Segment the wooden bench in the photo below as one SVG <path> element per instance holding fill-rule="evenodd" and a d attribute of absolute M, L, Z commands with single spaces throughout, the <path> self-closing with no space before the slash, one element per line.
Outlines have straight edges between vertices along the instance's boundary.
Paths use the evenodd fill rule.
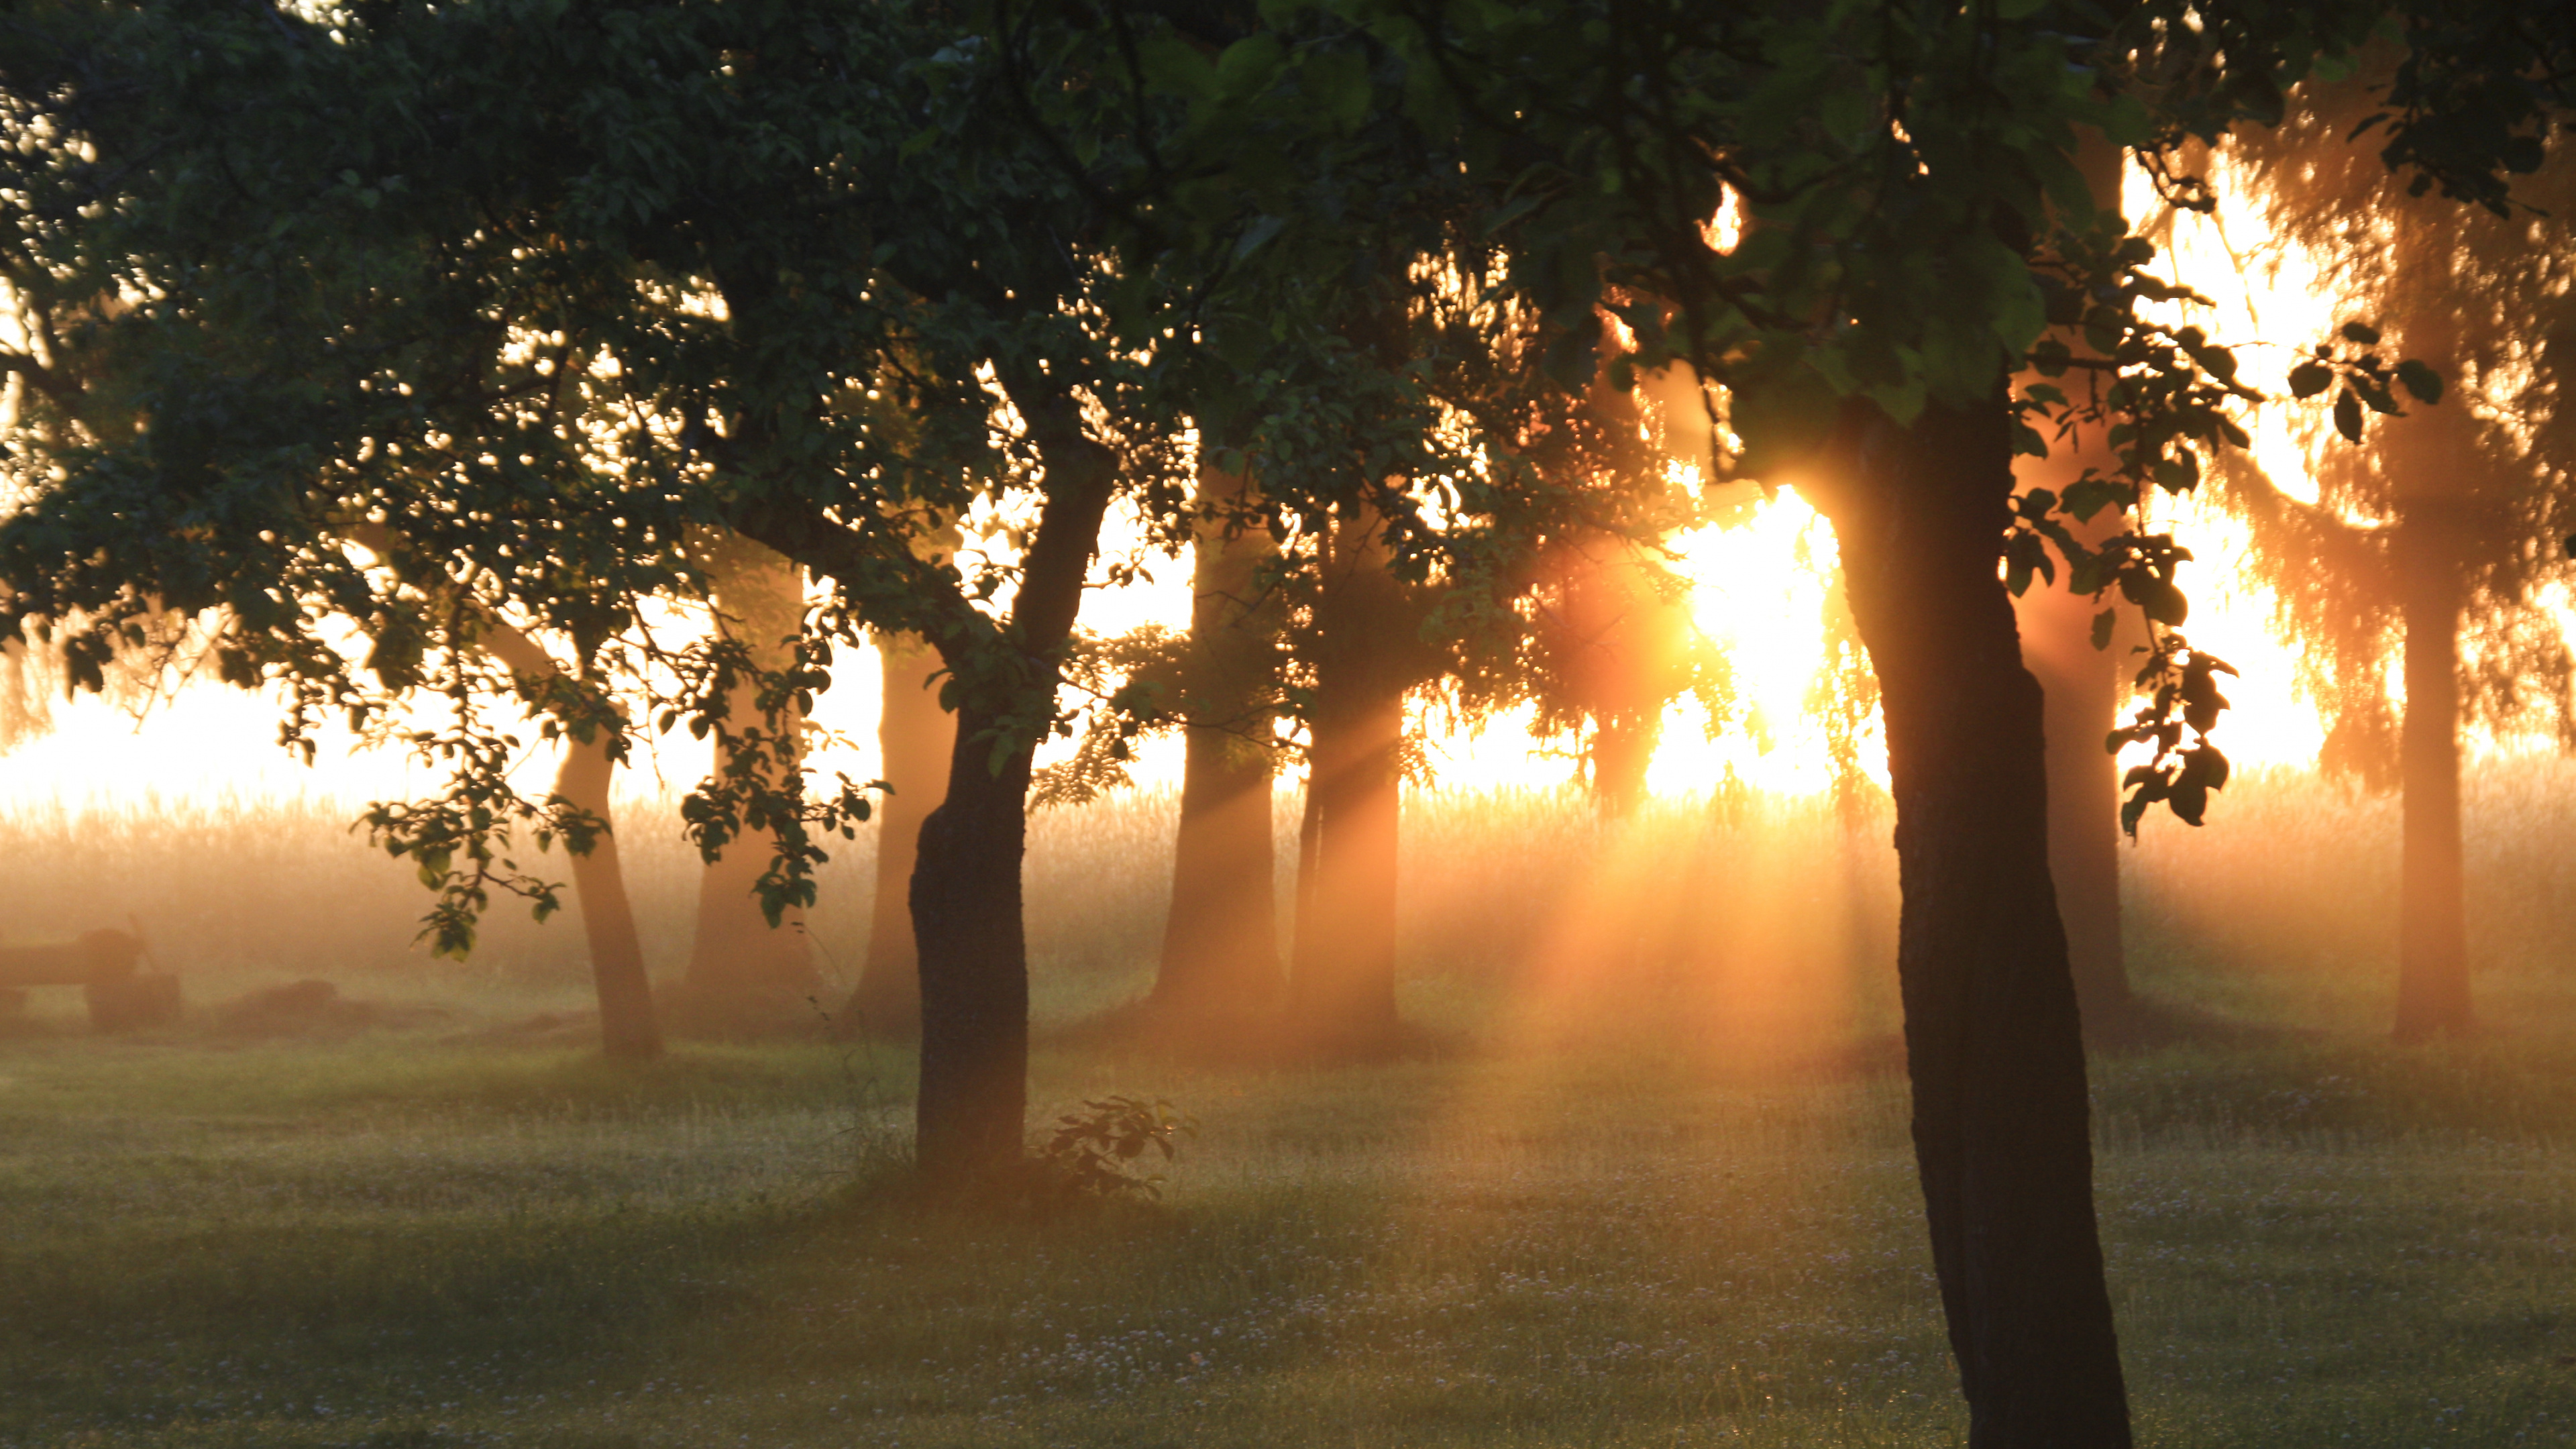
<path fill-rule="evenodd" d="M 93 1028 L 103 1032 L 130 1030 L 175 1021 L 180 1013 L 179 983 L 175 975 L 137 970 L 144 946 L 138 937 L 123 931 L 105 929 L 88 932 L 72 942 L 0 947 L 0 991 L 18 992 L 28 988 L 77 986 L 83 990 Z"/>

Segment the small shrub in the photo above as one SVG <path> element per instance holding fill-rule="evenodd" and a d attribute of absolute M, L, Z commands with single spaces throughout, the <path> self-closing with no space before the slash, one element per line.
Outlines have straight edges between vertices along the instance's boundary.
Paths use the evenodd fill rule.
<path fill-rule="evenodd" d="M 1034 1157 L 1052 1187 L 1065 1197 L 1158 1199 L 1165 1179 L 1160 1173 L 1143 1171 L 1147 1150 L 1157 1151 L 1165 1164 L 1176 1160 L 1178 1137 L 1197 1134 L 1197 1121 L 1176 1111 L 1168 1102 L 1120 1095 L 1085 1101 L 1083 1111 L 1065 1114 L 1035 1146 Z"/>

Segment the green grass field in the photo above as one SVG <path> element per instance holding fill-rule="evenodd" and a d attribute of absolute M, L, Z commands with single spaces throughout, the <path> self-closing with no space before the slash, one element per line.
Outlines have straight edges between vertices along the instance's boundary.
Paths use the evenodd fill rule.
<path fill-rule="evenodd" d="M 15 1445 L 1950 1445 L 1961 1435 L 1892 1078 L 1778 1075 L 1657 1052 L 1485 1055 L 1321 1073 L 1236 1075 L 1056 1050 L 1042 1054 L 1040 1093 L 1057 1106 L 1106 1089 L 1166 1096 L 1202 1121 L 1161 1203 L 1039 1221 L 922 1210 L 887 1171 L 906 1062 L 852 1062 L 825 1047 L 694 1048 L 640 1075 L 615 1074 L 573 1049 L 495 1045 L 418 1031 L 298 1044 L 17 1042 L 1 1060 L 0 1443 Z M 2576 1076 L 2565 1041 L 2518 1038 L 2423 1052 L 2337 1041 L 2120 1059 L 2101 1068 L 2102 1197 L 2114 1289 L 2144 1442 L 2168 1446 L 2566 1444 L 2576 1430 Z"/>
<path fill-rule="evenodd" d="M 1433 1445 L 1955 1445 L 1964 1439 L 1904 1138 L 1904 1089 L 1879 1052 L 1763 1053 L 1716 1029 L 1680 962 L 1608 977 L 1613 999 L 1545 996 L 1546 972 L 1504 949 L 1573 897 L 1528 898 L 1598 835 L 1576 810 L 1526 803 L 1416 812 L 1415 859 L 1443 862 L 1414 897 L 1407 1007 L 1450 1047 L 1416 1062 L 1325 1071 L 1218 1070 L 1118 1052 L 1062 1027 L 1139 984 L 1150 934 L 1156 819 L 1137 803 L 1044 824 L 1030 871 L 1044 1015 L 1037 1120 L 1105 1091 L 1166 1098 L 1201 1122 L 1161 1201 L 1039 1220 L 929 1208 L 904 1196 L 898 1165 L 911 1063 L 897 1052 L 696 1045 L 632 1074 L 514 1021 L 581 1000 L 554 927 L 506 939 L 507 961 L 457 970 L 402 957 L 400 876 L 291 833 L 208 821 L 193 848 L 138 824 L 120 844 L 66 823 L 49 858 L 24 820 L 8 860 L 69 918 L 191 848 L 221 869 L 165 879 L 148 908 L 223 928 L 158 935 L 198 998 L 325 969 L 349 994 L 440 1005 L 448 1015 L 332 1039 L 225 1037 L 204 1016 L 143 1040 L 93 1040 L 50 999 L 0 1047 L 0 1446 Z M 2576 974 L 2549 949 L 2569 911 L 2563 896 L 2484 914 L 2479 991 L 2497 1031 L 2467 1044 L 2401 1051 L 2380 1039 L 2387 991 L 2372 802 L 2318 805 L 2278 784 L 2239 795 L 2240 830 L 2155 836 L 2131 858 L 2138 977 L 2147 990 L 2276 1028 L 2270 1037 L 2097 1062 L 2101 1204 L 2141 1442 L 2162 1446 L 2501 1446 L 2576 1444 Z M 1884 878 L 1842 870 L 1816 817 L 1700 827 L 1694 854 L 1657 848 L 1674 880 L 1763 854 L 1708 895 L 1742 914 L 1764 892 L 1791 901 L 1790 922 L 1706 923 L 1734 956 L 1794 958 L 1835 987 L 1821 1027 L 1864 1047 L 1886 1033 L 1885 983 L 1866 974 Z M 2528 799 L 2526 859 L 2488 838 L 2483 890 L 2543 890 L 2571 837 L 2543 789 L 2477 799 Z M 1582 1032 L 1524 1031 L 1533 1000 L 1584 1017 Z M 93 903 L 65 902 L 86 858 Z"/>

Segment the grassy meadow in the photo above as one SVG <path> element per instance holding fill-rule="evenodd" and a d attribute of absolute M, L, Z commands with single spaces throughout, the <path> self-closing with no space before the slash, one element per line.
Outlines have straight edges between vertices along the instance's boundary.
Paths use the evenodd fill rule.
<path fill-rule="evenodd" d="M 0 931 L 14 940 L 136 919 L 195 1003 L 182 1026 L 115 1041 L 87 1036 L 74 993 L 41 991 L 0 1040 L 0 1446 L 1403 1445 L 1958 1445 L 1964 1438 L 1912 1182 L 1888 968 L 1894 893 L 1883 820 L 1845 824 L 1801 803 L 1664 804 L 1615 829 L 1561 796 L 1427 794 L 1408 809 L 1405 1003 L 1434 1046 L 1402 1063 L 1289 1072 L 1127 1051 L 1081 1025 L 1145 985 L 1159 928 L 1171 801 L 1135 795 L 1040 818 L 1028 873 L 1040 1030 L 1036 1121 L 1108 1091 L 1167 1099 L 1200 1122 L 1160 1200 L 1038 1218 L 923 1210 L 901 1186 L 911 1061 L 882 1047 L 686 1044 L 649 1070 L 611 1070 L 559 1026 L 585 999 L 578 930 L 500 919 L 473 963 L 434 963 L 404 948 L 423 903 L 404 873 L 348 837 L 333 802 L 156 802 L 141 811 L 27 805 L 0 817 Z M 2266 1030 L 2096 1063 L 2105 1240 L 2142 1443 L 2173 1446 L 2502 1446 L 2576 1443 L 2576 905 L 2576 771 L 2524 764 L 2485 768 L 2470 786 L 2472 906 L 2485 1037 L 2405 1051 L 2383 1041 L 2393 970 L 2395 806 L 2279 775 L 2240 781 L 2200 833 L 2159 820 L 2128 858 L 2134 976 L 2143 990 Z M 403 1010 L 379 1025 L 284 1036 L 229 1033 L 216 1010 L 229 996 L 308 976 Z M 685 959 L 694 874 L 639 802 L 624 837 L 649 952 L 665 972 Z M 865 934 L 865 849 L 836 861 L 811 926 L 820 959 L 846 973 Z"/>

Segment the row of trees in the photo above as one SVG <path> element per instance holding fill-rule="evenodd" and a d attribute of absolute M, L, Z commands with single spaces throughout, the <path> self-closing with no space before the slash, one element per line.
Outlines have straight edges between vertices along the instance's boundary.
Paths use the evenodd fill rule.
<path fill-rule="evenodd" d="M 1897 955 L 1933 1255 L 1978 1445 L 2126 1445 L 2126 1407 L 2092 1213 L 2080 1016 L 2052 878 L 2041 690 L 2022 663 L 2008 588 L 2062 558 L 2076 591 L 2135 604 L 2148 654 L 2128 817 L 2159 801 L 2195 821 L 2217 783 L 2215 663 L 2183 640 L 2174 543 L 2100 525 L 2243 438 L 2233 355 L 2145 310 L 2173 294 L 2079 160 L 2093 135 L 2167 169 L 2192 138 L 2281 121 L 2283 87 L 2388 28 L 2407 57 L 2383 91 L 2384 161 L 2453 197 L 2504 208 L 2508 173 L 2535 166 L 2571 48 L 2561 23 L 2482 9 L 2075 3 L 1870 7 L 1343 3 L 1158 7 L 435 4 L 367 0 L 307 11 L 51 1 L 0 16 L 6 276 L 32 323 L 8 370 L 33 443 L 11 453 L 19 503 L 0 525 L 0 633 L 34 625 L 88 685 L 153 616 L 205 619 L 224 678 L 283 691 L 290 744 L 332 711 L 439 764 L 441 793 L 371 810 L 368 823 L 440 892 L 432 936 L 461 950 L 495 890 L 555 898 L 512 854 L 533 837 L 601 859 L 606 777 L 636 729 L 690 725 L 721 745 L 685 813 L 710 856 L 760 859 L 752 892 L 773 924 L 809 901 L 822 846 L 875 808 L 859 782 L 809 790 L 795 722 L 859 638 L 921 640 L 950 726 L 944 795 L 919 825 L 907 896 L 920 991 L 919 1164 L 949 1182 L 1007 1167 L 1022 1151 L 1028 995 L 1018 876 L 1037 744 L 1059 726 L 1107 511 L 1126 497 L 1178 548 L 1197 535 L 1313 636 L 1284 677 L 1308 733 L 1310 882 L 1338 921 L 1299 931 L 1292 989 L 1318 1021 L 1390 1018 L 1393 788 L 1420 650 L 1503 688 L 1533 659 L 1533 598 L 1623 587 L 1549 570 L 1637 527 L 1615 399 L 1677 366 L 1698 382 L 1712 475 L 1799 479 L 1832 521 L 1886 724 L 1904 902 Z M 824 596 L 791 627 L 727 583 L 731 539 L 759 544 L 815 579 Z M 2317 363 L 2360 406 L 2397 410 L 2391 370 L 2358 334 Z M 589 762 L 541 797 L 511 783 L 521 720 Z M 1226 731 L 1262 701 L 1184 681 L 1197 729 Z M 2085 448 L 2096 463 L 2016 495 L 2015 455 Z M 1096 702 L 1113 738 L 1164 710 L 1144 678 Z M 673 599 L 725 622 L 686 640 L 655 628 Z"/>

